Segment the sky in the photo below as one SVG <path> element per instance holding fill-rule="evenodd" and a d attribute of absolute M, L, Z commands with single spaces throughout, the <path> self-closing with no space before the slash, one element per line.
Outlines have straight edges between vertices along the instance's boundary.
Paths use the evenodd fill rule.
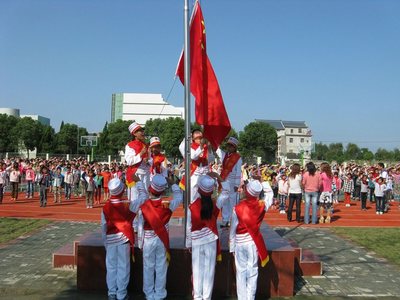
<path fill-rule="evenodd" d="M 205 21 L 208 54 L 218 79 L 228 114 L 233 128 L 238 132 L 255 119 L 267 119 L 305 121 L 312 131 L 314 142 L 341 142 L 345 144 L 352 142 L 375 151 L 379 146 L 388 149 L 400 148 L 400 0 L 202 0 L 201 4 Z M 183 44 L 183 0 L 0 0 L 0 107 L 19 108 L 21 114 L 37 114 L 50 118 L 52 127 L 58 132 L 61 121 L 87 128 L 89 132 L 100 132 L 111 117 L 111 94 L 116 93 L 159 93 L 173 106 L 184 106 L 184 93 L 182 85 L 174 76 L 176 67 Z M 191 8 L 195 1 L 189 0 Z"/>

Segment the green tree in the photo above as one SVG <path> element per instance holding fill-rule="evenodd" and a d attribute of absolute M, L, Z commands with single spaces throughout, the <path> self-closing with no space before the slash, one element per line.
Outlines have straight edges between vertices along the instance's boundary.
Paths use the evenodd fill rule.
<path fill-rule="evenodd" d="M 16 135 L 20 145 L 22 145 L 27 150 L 28 154 L 29 159 L 29 151 L 33 151 L 39 143 L 40 139 L 40 126 L 38 121 L 36 121 L 29 117 L 26 117 L 19 119 L 14 129 Z"/>
<path fill-rule="evenodd" d="M 317 160 L 326 160 L 326 153 L 328 152 L 329 148 L 328 146 L 322 143 L 316 143 L 315 146 L 315 150 L 312 152 L 311 157 L 312 159 Z"/>
<path fill-rule="evenodd" d="M 374 159 L 374 155 L 372 151 L 371 151 L 367 148 L 362 148 L 360 149 L 361 153 L 361 158 L 362 160 L 371 161 Z"/>
<path fill-rule="evenodd" d="M 130 134 L 128 129 L 131 121 L 118 120 L 113 123 L 107 124 L 100 135 L 100 141 L 103 153 L 103 154 L 114 155 L 118 155 L 120 150 L 124 150 L 127 143 L 132 140 L 132 136 Z"/>
<path fill-rule="evenodd" d="M 331 143 L 328 148 L 325 159 L 328 161 L 338 161 L 336 162 L 341 163 L 345 160 L 344 155 L 344 151 L 343 144 L 341 143 Z"/>
<path fill-rule="evenodd" d="M 272 162 L 275 158 L 275 153 L 277 146 L 277 135 L 275 130 L 272 126 L 268 124 L 263 122 L 256 121 L 250 123 L 244 127 L 244 129 L 239 135 L 239 150 L 243 157 L 248 159 L 252 159 L 256 156 L 262 157 L 262 160 Z"/>
<path fill-rule="evenodd" d="M 387 150 L 382 148 L 378 148 L 375 154 L 375 159 L 379 161 L 389 161 L 393 159 L 393 153 Z"/>
<path fill-rule="evenodd" d="M 17 137 L 13 134 L 15 134 L 15 130 L 13 130 L 16 126 L 18 122 L 18 118 L 4 114 L 0 114 L 0 153 L 11 152 L 17 152 L 18 150 L 18 142 Z"/>
<path fill-rule="evenodd" d="M 392 159 L 395 161 L 399 162 L 400 160 L 400 150 L 397 148 L 396 147 L 393 151 L 393 155 Z"/>
<path fill-rule="evenodd" d="M 39 124 L 40 138 L 38 142 L 37 148 L 37 152 L 40 153 L 47 153 L 52 152 L 54 151 L 55 137 L 55 130 L 49 125 L 44 125 L 40 123 Z"/>
<path fill-rule="evenodd" d="M 161 142 L 162 148 L 165 152 L 166 156 L 171 159 L 182 158 L 179 150 L 179 146 L 185 135 L 184 128 L 185 124 L 183 119 L 179 118 L 168 118 L 166 119 L 151 119 L 146 122 L 145 127 L 146 136 L 150 137 L 156 136 L 160 138 Z M 193 128 L 193 124 L 191 127 Z"/>
<path fill-rule="evenodd" d="M 356 144 L 350 143 L 349 143 L 346 148 L 345 152 L 344 153 L 344 158 L 347 160 L 357 160 L 362 159 L 362 154 L 360 149 Z"/>
<path fill-rule="evenodd" d="M 62 126 L 60 126 L 60 131 L 56 134 L 55 138 L 56 142 L 56 147 L 55 152 L 58 153 L 63 153 L 63 154 L 67 153 L 71 154 L 77 152 L 77 145 L 79 144 L 78 137 L 78 125 L 66 123 L 62 122 Z M 88 135 L 87 129 L 83 128 L 79 128 L 79 137 L 84 135 Z"/>

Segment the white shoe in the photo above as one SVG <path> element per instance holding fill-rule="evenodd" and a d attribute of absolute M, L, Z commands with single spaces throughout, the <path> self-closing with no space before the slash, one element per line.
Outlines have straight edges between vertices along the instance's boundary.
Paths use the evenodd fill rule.
<path fill-rule="evenodd" d="M 376 210 L 376 214 L 379 214 L 378 210 L 377 212 Z"/>
<path fill-rule="evenodd" d="M 383 212 L 379 212 L 381 216 L 383 213 Z"/>

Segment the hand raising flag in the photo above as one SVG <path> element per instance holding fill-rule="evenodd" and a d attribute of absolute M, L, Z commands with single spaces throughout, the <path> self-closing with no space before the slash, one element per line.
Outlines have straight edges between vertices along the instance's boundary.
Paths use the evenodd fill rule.
<path fill-rule="evenodd" d="M 190 90 L 195 99 L 195 117 L 198 124 L 203 125 L 204 131 L 204 137 L 209 140 L 213 147 L 217 148 L 228 134 L 231 128 L 230 122 L 225 108 L 222 96 L 216 76 L 207 55 L 206 46 L 206 33 L 204 20 L 200 5 L 198 1 L 196 1 L 193 12 L 190 27 Z M 184 85 L 184 54 L 182 52 L 176 73 Z"/>

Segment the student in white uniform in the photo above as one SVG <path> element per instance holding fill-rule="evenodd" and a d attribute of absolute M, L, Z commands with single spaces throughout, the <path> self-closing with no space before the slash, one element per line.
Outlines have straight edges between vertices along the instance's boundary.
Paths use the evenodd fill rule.
<path fill-rule="evenodd" d="M 102 237 L 106 250 L 106 267 L 107 271 L 106 278 L 109 299 L 128 299 L 127 291 L 127 287 L 129 283 L 130 275 L 130 255 L 133 250 L 135 240 L 132 226 L 132 222 L 135 217 L 140 205 L 147 199 L 147 194 L 143 186 L 138 177 L 134 175 L 133 179 L 136 183 L 136 187 L 140 197 L 131 200 L 122 199 L 125 189 L 125 184 L 117 178 L 111 179 L 108 185 L 111 197 L 104 206 L 101 216 Z"/>
<path fill-rule="evenodd" d="M 154 300 L 163 299 L 167 297 L 166 283 L 168 263 L 170 259 L 169 246 L 169 239 L 168 224 L 173 212 L 182 202 L 183 196 L 181 189 L 176 184 L 172 185 L 173 199 L 170 201 L 167 200 L 163 201 L 161 197 L 168 185 L 165 177 L 160 174 L 155 174 L 152 178 L 149 190 L 149 199 L 144 202 L 139 210 L 138 237 L 139 248 L 143 249 L 143 289 L 147 300 Z"/>
<path fill-rule="evenodd" d="M 265 213 L 272 204 L 273 192 L 268 182 L 261 183 L 257 180 L 251 180 L 245 185 L 246 199 L 242 200 L 239 204 L 234 207 L 232 217 L 229 242 L 230 252 L 234 254 L 236 273 L 237 296 L 239 300 L 250 300 L 255 298 L 257 288 L 258 268 L 258 260 L 259 258 L 263 267 L 266 265 L 269 259 L 268 251 L 265 245 L 260 229 Z M 259 197 L 262 190 L 264 190 L 264 199 L 259 201 Z"/>
<path fill-rule="evenodd" d="M 193 294 L 193 299 L 211 299 L 212 295 L 214 280 L 216 260 L 220 260 L 221 257 L 218 236 L 217 219 L 220 209 L 229 196 L 229 183 L 222 181 L 220 176 L 216 173 L 208 173 L 210 174 L 200 176 L 198 180 L 198 191 L 189 207 L 187 221 L 186 247 L 191 248 L 192 252 Z M 215 178 L 219 180 L 222 186 L 222 191 L 215 203 L 211 197 L 215 189 L 217 182 Z"/>

